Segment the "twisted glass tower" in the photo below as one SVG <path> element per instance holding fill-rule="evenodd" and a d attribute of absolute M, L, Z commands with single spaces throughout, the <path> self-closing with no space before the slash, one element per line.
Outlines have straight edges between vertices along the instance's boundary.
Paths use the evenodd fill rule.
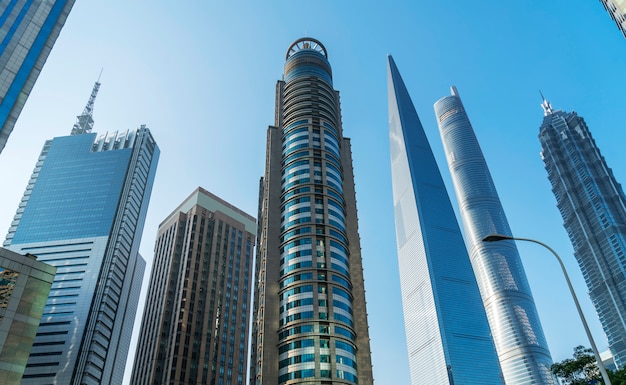
<path fill-rule="evenodd" d="M 393 190 L 397 244 L 403 306 L 412 384 L 463 384 L 487 385 L 502 384 L 500 367 L 479 292 L 459 227 L 443 181 L 419 118 L 393 59 L 388 56 L 389 121 Z"/>
<path fill-rule="evenodd" d="M 373 383 L 360 245 L 357 224 L 356 201 L 349 139 L 343 137 L 338 92 L 333 89 L 331 69 L 325 47 L 315 39 L 303 38 L 292 43 L 287 52 L 283 81 L 277 82 L 275 124 L 268 129 L 265 173 L 260 186 L 256 280 L 251 368 L 251 382 L 258 385 L 295 384 L 355 384 L 368 385 Z"/>
<path fill-rule="evenodd" d="M 539 137 L 542 147 L 541 153 L 564 224 L 574 248 L 574 254 L 585 278 L 589 293 L 609 342 L 609 347 L 614 356 L 617 366 L 621 368 L 626 364 L 626 196 L 600 152 L 584 120 L 574 112 L 567 113 L 553 108 L 545 99 L 543 105 L 545 115 L 540 130 Z"/>
<path fill-rule="evenodd" d="M 550 372 L 552 362 L 531 292 L 516 245 L 513 241 L 486 243 L 481 240 L 491 234 L 511 235 L 511 231 L 485 160 L 470 122 L 456 89 L 452 87 L 452 94 L 437 101 L 434 107 L 465 230 L 467 248 L 486 311 L 505 381 L 507 385 L 536 384 L 555 384 Z"/>

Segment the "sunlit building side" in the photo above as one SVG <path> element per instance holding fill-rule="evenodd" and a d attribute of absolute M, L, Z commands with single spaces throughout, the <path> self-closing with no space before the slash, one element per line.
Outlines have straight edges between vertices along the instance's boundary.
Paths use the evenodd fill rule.
<path fill-rule="evenodd" d="M 452 86 L 451 95 L 437 101 L 434 107 L 463 223 L 467 248 L 486 311 L 505 381 L 507 385 L 537 384 L 555 384 L 550 369 L 552 361 L 529 284 L 516 246 L 513 241 L 486 243 L 481 240 L 489 234 L 511 235 L 511 231 L 485 159 L 465 109 L 456 88 Z"/>
<path fill-rule="evenodd" d="M 456 217 L 429 143 L 410 96 L 393 59 L 388 56 L 388 96 L 391 164 L 393 188 L 394 211 L 400 280 L 411 380 L 411 384 L 465 384 L 486 385 L 503 384 L 499 362 L 479 291 Z"/>

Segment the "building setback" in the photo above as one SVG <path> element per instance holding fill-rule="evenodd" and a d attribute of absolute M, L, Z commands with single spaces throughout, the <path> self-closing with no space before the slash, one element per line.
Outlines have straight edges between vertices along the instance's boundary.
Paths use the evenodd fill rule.
<path fill-rule="evenodd" d="M 388 56 L 388 93 L 392 180 L 399 269 L 409 362 L 412 384 L 477 384 L 503 384 L 499 363 L 478 288 L 459 226 L 432 151 L 416 111 L 393 58 Z"/>
<path fill-rule="evenodd" d="M 202 188 L 198 188 L 160 224 L 155 245 L 155 255 L 131 381 L 133 385 L 201 384 L 240 385 L 245 383 L 247 368 L 249 320 L 248 315 L 251 296 L 252 262 L 256 228 L 256 219 Z"/>
<path fill-rule="evenodd" d="M 22 255 L 0 247 L 0 377 L 4 385 L 16 385 L 20 384 L 44 308 L 56 271 L 55 267 L 39 261 L 32 255 Z"/>
<path fill-rule="evenodd" d="M 0 153 L 1 153 L 26 101 L 63 26 L 74 3 L 74 0 L 22 0 L 10 1 L 6 0 L 0 7 L 0 76 Z"/>
<path fill-rule="evenodd" d="M 138 251 L 159 154 L 159 150 L 147 127 L 120 133 L 116 132 L 99 136 L 91 132 L 93 103 L 100 83 L 96 83 L 86 108 L 72 129 L 72 135 L 53 138 L 45 143 L 10 228 L 4 246 L 14 251 L 36 255 L 40 260 L 58 268 L 21 384 L 45 385 L 50 384 L 121 384 L 145 265 Z"/>
<path fill-rule="evenodd" d="M 291 44 L 287 52 L 283 80 L 277 82 L 275 125 L 268 128 L 265 176 L 261 179 L 256 264 L 256 281 L 251 368 L 251 384 L 261 385 L 292 384 L 352 384 L 371 385 L 373 381 L 359 235 L 350 141 L 343 136 L 338 92 L 332 87 L 332 73 L 325 47 L 313 38 L 302 38 Z"/>
<path fill-rule="evenodd" d="M 608 339 L 609 347 L 619 368 L 623 368 L 626 362 L 626 198 L 623 191 L 599 150 L 584 120 L 574 112 L 555 111 L 545 99 L 543 103 L 544 116 L 539 135 L 542 148 L 541 155 L 567 232 L 573 245 L 574 253 L 585 279 L 591 298 Z"/>
<path fill-rule="evenodd" d="M 552 361 L 529 285 L 517 247 L 513 241 L 486 243 L 481 240 L 489 234 L 512 235 L 508 222 L 480 147 L 456 88 L 452 86 L 450 95 L 437 101 L 434 107 L 465 231 L 467 248 L 486 311 L 505 381 L 507 385 L 526 384 L 555 384 L 550 369 Z"/>

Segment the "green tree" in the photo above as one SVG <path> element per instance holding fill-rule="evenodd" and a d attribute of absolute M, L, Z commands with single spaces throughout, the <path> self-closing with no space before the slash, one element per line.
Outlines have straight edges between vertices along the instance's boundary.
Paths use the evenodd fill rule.
<path fill-rule="evenodd" d="M 563 385 L 575 385 L 602 384 L 600 372 L 596 364 L 595 357 L 592 350 L 583 346 L 576 346 L 574 350 L 573 358 L 569 358 L 559 362 L 555 363 L 551 366 L 551 370 L 554 375 L 558 377 Z"/>
<path fill-rule="evenodd" d="M 558 377 L 562 385 L 586 385 L 591 384 L 600 385 L 604 384 L 592 350 L 583 346 L 577 346 L 574 350 L 573 358 L 566 359 L 560 362 L 555 363 L 551 366 L 551 370 L 554 375 Z M 615 372 L 608 370 L 608 374 L 611 381 L 612 385 L 626 385 L 626 368 L 623 368 Z"/>

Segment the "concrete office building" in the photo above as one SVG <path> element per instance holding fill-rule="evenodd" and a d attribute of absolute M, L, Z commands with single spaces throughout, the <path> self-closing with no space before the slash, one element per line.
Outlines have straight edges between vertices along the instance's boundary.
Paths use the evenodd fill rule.
<path fill-rule="evenodd" d="M 355 192 L 350 142 L 343 134 L 338 91 L 333 90 L 332 73 L 325 47 L 313 38 L 302 38 L 291 44 L 287 52 L 283 80 L 277 82 L 275 125 L 268 128 L 265 176 L 261 180 L 256 265 L 256 283 L 251 368 L 251 383 L 256 385 L 299 384 L 352 384 L 369 385 L 373 382 L 360 244 L 358 232 Z"/>
<path fill-rule="evenodd" d="M 545 99 L 543 103 L 544 116 L 539 135 L 542 148 L 541 155 L 567 232 L 573 245 L 574 255 L 582 271 L 591 298 L 608 339 L 609 348 L 614 357 L 617 367 L 622 368 L 626 365 L 626 196 L 600 152 L 584 120 L 574 112 L 565 112 L 554 109 Z"/>
<path fill-rule="evenodd" d="M 20 384 L 33 343 L 56 271 L 55 267 L 36 260 L 35 256 L 29 254 L 25 256 L 0 247 L 0 378 L 4 385 L 16 385 Z"/>
<path fill-rule="evenodd" d="M 189 384 L 241 385 L 245 383 L 248 359 L 249 305 L 251 301 L 252 262 L 256 228 L 256 219 L 202 188 L 198 188 L 160 224 L 155 245 L 155 255 L 131 381 L 133 385 Z"/>
<path fill-rule="evenodd" d="M 526 384 L 555 384 L 550 369 L 552 361 L 528 281 L 515 242 L 511 241 L 487 243 L 481 240 L 491 234 L 511 235 L 511 231 L 488 168 L 477 139 L 456 88 L 452 86 L 450 95 L 437 101 L 434 107 L 465 231 L 467 248 L 486 311 L 505 381 L 507 385 Z"/>
<path fill-rule="evenodd" d="M 19 0 L 11 1 L 7 0 L 0 3 L 0 153 L 1 153 L 26 101 L 63 26 L 74 3 L 74 0 Z"/>
<path fill-rule="evenodd" d="M 159 150 L 149 130 L 144 125 L 140 129 L 109 133 L 99 136 L 91 132 L 93 104 L 99 86 L 97 82 L 86 108 L 72 129 L 72 135 L 53 138 L 45 143 L 10 228 L 4 245 L 13 251 L 37 255 L 39 260 L 57 267 L 57 272 L 27 366 L 22 383 L 35 385 L 60 384 L 121 384 L 145 265 L 138 251 L 159 154 Z"/>
<path fill-rule="evenodd" d="M 483 305 L 460 229 L 441 175 L 422 125 L 393 58 L 388 56 L 388 90 L 390 145 L 394 208 L 400 279 L 411 380 L 411 384 L 465 384 L 486 385 L 503 384 L 499 362 Z"/>

